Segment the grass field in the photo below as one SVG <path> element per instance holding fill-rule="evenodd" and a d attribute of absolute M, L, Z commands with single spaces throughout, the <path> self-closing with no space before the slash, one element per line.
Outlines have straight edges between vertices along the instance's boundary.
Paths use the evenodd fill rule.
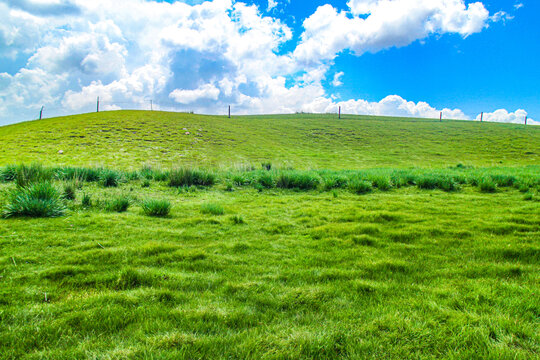
<path fill-rule="evenodd" d="M 347 116 L 340 120 L 334 115 L 317 115 L 309 114 L 268 116 L 224 117 L 145 111 L 114 111 L 56 118 L 0 127 L 0 166 L 16 161 L 28 163 L 34 161 L 50 165 L 104 165 L 120 168 L 138 168 L 145 163 L 171 168 L 180 165 L 189 165 L 213 167 L 268 161 L 284 167 L 289 166 L 299 169 L 346 169 L 392 167 L 448 167 L 460 163 L 477 166 L 511 166 L 540 164 L 540 127 L 523 125 L 417 119 Z M 60 149 L 64 154 L 57 154 Z"/>
<path fill-rule="evenodd" d="M 0 358 L 13 359 L 365 359 L 537 359 L 540 353 L 540 129 L 511 125 L 372 118 L 345 118 L 341 124 L 328 116 L 309 115 L 227 118 L 144 112 L 111 112 L 33 122 L 0 128 L 0 211 L 16 215 L 0 220 Z M 34 184 L 51 184 L 61 197 L 47 205 L 58 207 L 54 218 L 18 217 L 12 204 L 27 201 Z M 36 161 L 52 167 L 5 165 Z M 192 170 L 178 166 L 197 166 L 207 170 Z M 100 164 L 109 168 L 80 167 Z M 315 129 L 327 135 L 313 136 Z"/>

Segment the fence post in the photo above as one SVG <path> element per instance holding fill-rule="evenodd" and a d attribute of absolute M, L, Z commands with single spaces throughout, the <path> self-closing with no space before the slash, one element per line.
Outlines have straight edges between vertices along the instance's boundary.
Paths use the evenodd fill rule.
<path fill-rule="evenodd" d="M 231 107 L 229 104 L 228 109 L 228 118 L 231 118 Z"/>
<path fill-rule="evenodd" d="M 440 115 L 440 122 L 442 122 L 442 114 L 443 114 L 441 110 Z"/>
<path fill-rule="evenodd" d="M 483 122 L 483 112 L 481 112 L 481 117 L 480 121 Z"/>
<path fill-rule="evenodd" d="M 524 120 L 525 125 L 527 125 L 527 121 L 528 117 L 526 114 L 525 118 L 525 122 Z"/>
<path fill-rule="evenodd" d="M 42 106 L 40 112 L 40 119 L 39 117 L 40 121 L 42 119 L 42 115 L 44 107 L 45 106 Z"/>
<path fill-rule="evenodd" d="M 95 112 L 99 112 L 99 95 L 97 98 L 97 111 Z"/>
<path fill-rule="evenodd" d="M 339 106 L 338 115 L 338 119 L 341 119 L 341 106 Z"/>

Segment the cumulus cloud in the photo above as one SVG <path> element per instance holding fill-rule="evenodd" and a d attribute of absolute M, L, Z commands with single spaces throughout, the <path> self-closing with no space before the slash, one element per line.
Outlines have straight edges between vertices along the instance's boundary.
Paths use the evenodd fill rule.
<path fill-rule="evenodd" d="M 309 112 L 336 113 L 340 106 L 343 113 L 385 116 L 419 117 L 426 118 L 439 118 L 441 111 L 444 119 L 469 119 L 460 109 L 437 109 L 424 102 L 416 102 L 408 101 L 397 95 L 390 95 L 377 102 L 370 102 L 363 100 L 352 100 L 337 102 L 331 100 L 323 97 L 316 99 L 311 103 L 303 106 L 302 110 Z"/>
<path fill-rule="evenodd" d="M 387 48 L 405 46 L 417 40 L 423 39 L 433 34 L 455 33 L 465 37 L 481 31 L 487 24 L 489 13 L 481 2 L 477 2 L 466 5 L 463 0 L 351 0 L 347 3 L 351 11 L 339 11 L 331 5 L 327 4 L 318 8 L 315 13 L 304 21 L 304 31 L 301 42 L 294 53 L 297 58 L 305 62 L 314 62 L 326 59 L 332 59 L 343 50 L 350 49 L 358 56 L 366 52 L 376 52 Z"/>
<path fill-rule="evenodd" d="M 3 59 L 23 59 L 19 71 L 9 73 L 0 67 L 0 124 L 35 118 L 44 104 L 48 116 L 95 110 L 96 98 L 100 97 L 103 109 L 115 109 L 148 103 L 151 98 L 158 108 L 182 109 L 182 105 L 201 113 L 223 113 L 229 104 L 237 114 L 270 113 L 287 113 L 299 111 L 334 112 L 340 105 L 345 112 L 362 114 L 435 117 L 443 110 L 445 118 L 468 118 L 459 109 L 437 109 L 424 102 L 410 102 L 394 94 L 374 103 L 356 99 L 338 102 L 324 83 L 338 87 L 342 85 L 343 72 L 330 73 L 333 58 L 343 49 L 350 49 L 359 55 L 367 51 L 373 52 L 392 46 L 401 46 L 434 34 L 455 33 L 466 36 L 482 30 L 487 24 L 489 14 L 480 2 L 466 5 L 460 0 L 349 0 L 349 11 L 338 11 L 330 5 L 322 6 L 304 22 L 304 31 L 296 49 L 286 53 L 280 51 L 283 44 L 294 38 L 291 29 L 277 18 L 264 15 L 257 6 L 230 0 L 207 1 L 194 5 L 178 1 L 173 3 L 139 0 L 110 1 L 106 0 L 24 0 L 8 1 L 0 0 L 0 64 Z M 274 0 L 268 2 L 270 11 L 282 3 Z"/>
<path fill-rule="evenodd" d="M 500 109 L 490 113 L 486 113 L 480 114 L 475 118 L 476 122 L 481 120 L 489 122 L 500 122 L 507 123 L 524 124 L 525 118 L 529 115 L 524 109 L 519 109 L 514 112 L 509 112 L 504 109 Z M 540 125 L 540 122 L 533 120 L 535 119 L 527 118 L 527 124 L 534 125 Z"/>

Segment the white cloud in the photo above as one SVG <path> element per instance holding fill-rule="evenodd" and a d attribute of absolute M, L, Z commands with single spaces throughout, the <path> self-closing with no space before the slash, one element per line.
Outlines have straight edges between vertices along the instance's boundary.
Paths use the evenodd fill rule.
<path fill-rule="evenodd" d="M 524 7 L 524 4 L 522 3 L 516 3 L 514 6 L 515 9 L 517 10 Z"/>
<path fill-rule="evenodd" d="M 268 0 L 268 2 L 267 11 L 271 11 L 273 9 L 278 5 L 277 0 Z"/>
<path fill-rule="evenodd" d="M 506 23 L 506 21 L 509 21 L 514 19 L 514 16 L 511 15 L 504 11 L 499 11 L 489 17 L 490 21 L 495 22 L 501 22 Z"/>
<path fill-rule="evenodd" d="M 524 124 L 525 118 L 529 115 L 525 110 L 519 109 L 514 112 L 509 112 L 504 109 L 500 109 L 490 113 L 483 113 L 483 118 L 481 114 L 478 114 L 475 120 L 478 121 L 482 120 L 489 122 L 500 122 L 507 123 Z M 534 125 L 540 125 L 540 122 L 536 121 L 533 119 L 527 118 L 527 124 Z"/>
<path fill-rule="evenodd" d="M 332 59 L 343 50 L 350 49 L 358 56 L 366 52 L 376 52 L 387 48 L 405 46 L 417 40 L 423 39 L 433 34 L 457 33 L 464 37 L 481 31 L 487 24 L 489 13 L 481 2 L 477 2 L 466 5 L 464 0 L 351 0 L 347 3 L 351 12 L 339 11 L 332 6 L 327 4 L 318 8 L 315 13 L 304 21 L 305 31 L 302 35 L 302 40 L 294 53 L 299 60 L 306 62 L 316 62 L 322 59 Z"/>
<path fill-rule="evenodd" d="M 386 97 L 378 102 L 369 102 L 365 100 L 352 100 L 337 102 L 331 100 L 323 97 L 316 99 L 311 103 L 303 106 L 302 110 L 309 112 L 336 113 L 341 105 L 342 113 L 367 115 L 390 116 L 414 117 L 429 118 L 439 118 L 441 111 L 444 119 L 461 119 L 465 120 L 469 119 L 460 109 L 437 109 L 424 102 L 415 103 L 411 101 L 408 101 L 397 95 L 391 95 Z"/>
<path fill-rule="evenodd" d="M 169 97 L 175 100 L 176 102 L 184 104 L 189 104 L 201 99 L 208 99 L 217 100 L 221 91 L 217 87 L 212 84 L 206 84 L 194 90 L 186 90 L 176 89 L 170 93 Z"/>
<path fill-rule="evenodd" d="M 341 80 L 341 78 L 344 74 L 344 72 L 338 72 L 334 74 L 334 78 L 333 79 L 332 84 L 334 87 L 338 87 L 344 84 L 343 83 Z"/>

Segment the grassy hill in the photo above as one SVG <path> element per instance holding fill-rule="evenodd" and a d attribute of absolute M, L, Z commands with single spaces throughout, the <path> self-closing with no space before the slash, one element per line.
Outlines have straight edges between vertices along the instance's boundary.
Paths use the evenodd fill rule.
<path fill-rule="evenodd" d="M 540 352 L 540 127 L 502 124 L 347 116 L 341 120 L 329 115 L 294 115 L 227 118 L 173 113 L 122 111 L 57 118 L 0 127 L 0 350 L 0 359 L 491 359 L 537 359 Z M 40 162 L 48 167 L 6 164 Z"/>
<path fill-rule="evenodd" d="M 192 165 L 208 167 L 228 166 L 240 163 L 258 163 L 265 161 L 301 169 L 315 168 L 344 169 L 387 167 L 446 167 L 460 163 L 477 166 L 514 166 L 540 163 L 540 127 L 506 124 L 400 118 L 353 116 L 347 115 L 339 121 L 335 115 L 315 115 L 311 114 L 227 117 L 144 111 L 111 111 L 33 121 L 0 127 L 0 165 L 12 163 L 37 161 L 44 164 L 67 165 L 107 165 L 120 168 L 138 168 L 145 163 L 170 167 L 182 165 Z M 63 156 L 57 153 L 63 149 Z"/>

